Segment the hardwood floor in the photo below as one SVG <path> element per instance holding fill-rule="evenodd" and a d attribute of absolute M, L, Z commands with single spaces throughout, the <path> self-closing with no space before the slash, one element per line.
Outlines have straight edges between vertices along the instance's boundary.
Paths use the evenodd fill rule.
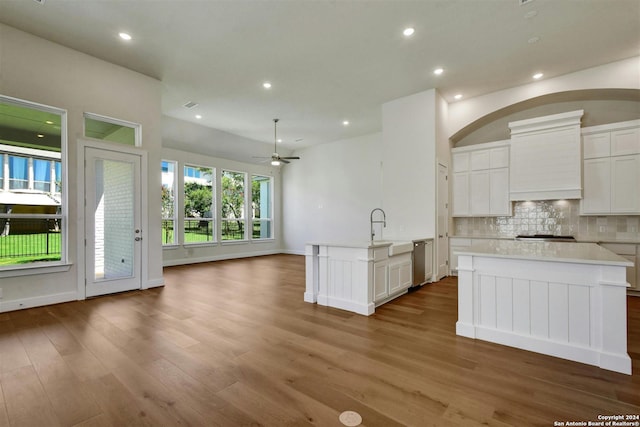
<path fill-rule="evenodd" d="M 640 414 L 640 298 L 628 298 L 629 352 L 633 360 L 633 377 L 581 364 L 456 336 L 456 278 L 425 286 L 377 309 L 375 315 L 367 317 L 303 302 L 305 258 L 289 254 L 168 268 L 164 269 L 166 287 L 28 310 L 0 314 L 0 426 L 229 426 L 252 425 L 279 426 L 341 426 L 337 416 L 346 409 L 360 413 L 364 426 L 457 426 L 461 425 L 520 426 L 553 426 L 555 421 L 598 421 L 598 415 Z"/>

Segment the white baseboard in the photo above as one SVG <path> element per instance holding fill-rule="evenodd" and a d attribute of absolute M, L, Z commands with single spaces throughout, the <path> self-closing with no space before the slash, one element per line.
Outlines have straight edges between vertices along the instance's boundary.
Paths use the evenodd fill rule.
<path fill-rule="evenodd" d="M 4 300 L 0 300 L 0 312 L 6 312 L 55 304 L 79 300 L 78 299 L 78 295 L 76 291 L 70 292 L 20 299 L 7 301 Z"/>
<path fill-rule="evenodd" d="M 145 288 L 146 289 L 157 287 L 161 287 L 164 286 L 164 279 L 162 278 L 156 278 L 158 279 L 153 279 L 147 280 L 147 284 Z"/>
<path fill-rule="evenodd" d="M 266 251 L 258 251 L 241 253 L 225 254 L 205 257 L 191 258 L 185 258 L 172 260 L 168 260 L 163 262 L 163 266 L 174 266 L 208 262 L 242 258 L 270 255 L 279 254 L 284 252 L 278 250 L 270 250 Z"/>
<path fill-rule="evenodd" d="M 298 255 L 305 255 L 305 250 L 283 250 L 279 252 L 283 254 Z"/>

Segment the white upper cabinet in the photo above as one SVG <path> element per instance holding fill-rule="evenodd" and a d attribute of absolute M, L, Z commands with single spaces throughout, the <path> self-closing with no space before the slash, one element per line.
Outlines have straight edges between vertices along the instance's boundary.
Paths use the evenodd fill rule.
<path fill-rule="evenodd" d="M 611 131 L 611 156 L 638 154 L 640 153 L 640 128 L 634 128 Z"/>
<path fill-rule="evenodd" d="M 584 196 L 581 202 L 581 215 L 640 214 L 640 120 L 583 128 L 582 133 L 584 164 Z"/>
<path fill-rule="evenodd" d="M 509 199 L 509 141 L 498 141 L 490 143 L 457 148 L 452 149 L 453 174 L 452 179 L 452 216 L 456 217 L 469 216 L 502 216 L 511 215 L 511 205 Z"/>

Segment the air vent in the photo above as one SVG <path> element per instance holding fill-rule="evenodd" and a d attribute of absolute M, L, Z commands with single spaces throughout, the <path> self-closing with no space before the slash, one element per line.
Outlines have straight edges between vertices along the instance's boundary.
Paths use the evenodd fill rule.
<path fill-rule="evenodd" d="M 535 0 L 519 0 L 519 2 L 521 6 L 525 5 L 534 1 Z"/>
<path fill-rule="evenodd" d="M 36 2 L 40 4 L 44 4 L 45 0 L 33 0 Z"/>
<path fill-rule="evenodd" d="M 184 103 L 184 108 L 185 107 L 190 109 L 195 107 L 199 104 L 198 103 L 191 101 L 185 104 Z"/>

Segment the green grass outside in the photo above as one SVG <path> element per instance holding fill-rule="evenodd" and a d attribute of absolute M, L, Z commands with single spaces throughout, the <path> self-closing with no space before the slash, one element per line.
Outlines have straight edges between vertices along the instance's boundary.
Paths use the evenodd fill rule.
<path fill-rule="evenodd" d="M 211 229 L 204 225 L 200 227 L 197 226 L 196 221 L 193 221 L 190 227 L 184 230 L 184 243 L 205 243 L 213 241 L 212 236 Z M 243 235 L 237 223 L 230 221 L 225 223 L 225 227 L 223 227 L 221 239 L 223 241 L 243 240 Z M 174 242 L 173 238 L 174 232 L 171 222 L 163 222 L 162 233 L 162 243 L 165 244 Z M 257 222 L 253 224 L 253 229 L 252 238 L 260 238 L 260 223 Z"/>
<path fill-rule="evenodd" d="M 47 233 L 42 233 L 38 234 L 0 236 L 0 266 L 9 265 L 22 264 L 41 261 L 55 261 L 61 259 L 61 242 L 60 233 L 48 233 L 48 251 L 47 248 Z M 27 254 L 36 254 L 34 255 L 25 255 Z"/>

